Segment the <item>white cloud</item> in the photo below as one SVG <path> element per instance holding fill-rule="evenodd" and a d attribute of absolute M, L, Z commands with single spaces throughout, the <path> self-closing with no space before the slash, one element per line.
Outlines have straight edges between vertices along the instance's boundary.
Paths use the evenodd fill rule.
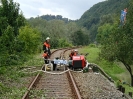
<path fill-rule="evenodd" d="M 1 0 L 0 1 L 0 7 L 2 5 L 1 2 Z"/>
<path fill-rule="evenodd" d="M 14 0 L 14 1 L 19 3 L 20 5 L 21 10 L 22 10 L 24 15 L 25 15 L 26 18 L 35 17 L 39 15 L 39 16 L 48 14 L 55 15 L 62 15 L 64 17 L 71 19 L 79 19 L 84 12 L 90 8 L 90 7 L 99 2 L 103 1 L 105 0 L 92 0 L 94 1 L 90 0 Z"/>

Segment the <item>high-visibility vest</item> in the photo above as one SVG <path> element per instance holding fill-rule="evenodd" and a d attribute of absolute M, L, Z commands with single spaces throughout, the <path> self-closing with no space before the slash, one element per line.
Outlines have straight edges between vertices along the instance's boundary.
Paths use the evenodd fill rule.
<path fill-rule="evenodd" d="M 75 51 L 73 56 L 77 56 L 77 53 Z"/>
<path fill-rule="evenodd" d="M 48 57 L 48 54 L 47 53 L 43 53 L 43 55 L 42 56 L 46 58 Z"/>
<path fill-rule="evenodd" d="M 44 41 L 44 45 L 48 48 L 50 48 L 50 44 L 45 42 Z"/>

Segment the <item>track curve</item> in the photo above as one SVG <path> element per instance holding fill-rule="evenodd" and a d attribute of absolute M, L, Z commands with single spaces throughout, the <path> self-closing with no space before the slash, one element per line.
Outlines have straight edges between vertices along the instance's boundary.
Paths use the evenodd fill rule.
<path fill-rule="evenodd" d="M 81 99 L 80 94 L 78 90 L 78 88 L 76 88 L 76 84 L 72 76 L 70 71 L 68 70 L 62 73 L 58 71 L 54 71 L 54 74 L 49 73 L 45 73 L 47 72 L 40 74 L 42 73 L 38 73 L 38 74 L 33 81 L 29 87 L 27 92 L 25 94 L 22 99 L 40 99 L 40 98 L 51 99 L 51 98 L 54 99 L 54 98 L 57 99 Z M 53 51 L 51 56 L 50 59 L 51 60 L 52 60 L 56 57 L 63 57 L 65 52 L 69 50 L 75 49 L 75 46 L 74 48 L 70 48 L 60 49 Z M 43 92 L 41 94 L 41 96 L 38 96 L 35 94 L 36 93 L 37 93 L 36 91 Z M 43 66 L 41 70 L 44 70 L 44 66 Z M 33 94 L 34 90 L 36 92 L 34 93 Z M 31 97 L 32 95 L 32 98 Z"/>

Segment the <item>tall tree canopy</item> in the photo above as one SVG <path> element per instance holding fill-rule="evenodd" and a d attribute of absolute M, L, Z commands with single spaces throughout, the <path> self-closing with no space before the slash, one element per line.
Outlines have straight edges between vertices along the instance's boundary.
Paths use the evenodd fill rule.
<path fill-rule="evenodd" d="M 91 42 L 88 41 L 90 41 L 89 34 L 88 30 L 85 28 L 80 27 L 74 22 L 70 22 L 66 23 L 62 20 L 52 19 L 48 21 L 44 20 L 42 17 L 38 17 L 33 19 L 28 20 L 29 24 L 33 27 L 38 29 L 41 33 L 42 37 L 42 42 L 44 42 L 46 37 L 48 36 L 52 39 L 50 40 L 51 42 L 51 47 L 53 48 L 66 47 L 74 45 L 87 45 Z M 64 41 L 64 46 L 62 42 Z M 83 37 L 80 37 L 81 36 Z"/>
<path fill-rule="evenodd" d="M 40 34 L 34 29 L 28 26 L 26 26 L 27 24 L 25 19 L 22 13 L 23 12 L 20 12 L 19 4 L 15 2 L 12 1 L 14 0 L 1 0 L 0 11 L 0 66 L 4 65 L 8 65 L 17 64 L 20 60 L 21 62 L 22 57 L 24 57 L 28 55 L 30 53 L 34 53 L 36 50 L 38 45 L 38 41 L 42 41 L 38 38 L 40 38 Z M 27 55 L 23 54 L 21 53 L 27 53 Z"/>
<path fill-rule="evenodd" d="M 119 26 L 118 24 L 114 24 L 113 26 L 106 25 L 106 24 L 99 28 L 99 33 L 103 33 L 102 39 L 100 39 L 102 46 L 101 54 L 104 58 L 110 60 L 108 61 L 120 60 L 118 61 L 122 62 L 129 72 L 131 77 L 131 84 L 133 87 L 133 74 L 132 70 L 133 60 L 132 62 L 133 58 L 133 30 L 132 25 L 133 27 L 133 1 L 131 0 L 130 1 L 128 8 L 127 21 L 125 25 L 123 26 L 125 27 L 117 27 Z"/>

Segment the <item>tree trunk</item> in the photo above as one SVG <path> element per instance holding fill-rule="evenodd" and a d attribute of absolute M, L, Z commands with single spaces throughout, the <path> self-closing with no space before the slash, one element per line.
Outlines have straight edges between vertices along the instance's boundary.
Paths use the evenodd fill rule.
<path fill-rule="evenodd" d="M 129 71 L 131 79 L 131 85 L 133 88 L 133 76 L 131 67 L 128 65 L 128 69 L 127 70 Z M 126 67 L 127 69 L 127 66 Z"/>
<path fill-rule="evenodd" d="M 133 88 L 133 74 L 131 77 L 131 85 Z"/>
<path fill-rule="evenodd" d="M 126 63 L 125 61 L 121 61 L 129 72 L 130 73 L 131 81 L 131 85 L 133 88 L 133 75 L 132 71 L 131 66 Z"/>

